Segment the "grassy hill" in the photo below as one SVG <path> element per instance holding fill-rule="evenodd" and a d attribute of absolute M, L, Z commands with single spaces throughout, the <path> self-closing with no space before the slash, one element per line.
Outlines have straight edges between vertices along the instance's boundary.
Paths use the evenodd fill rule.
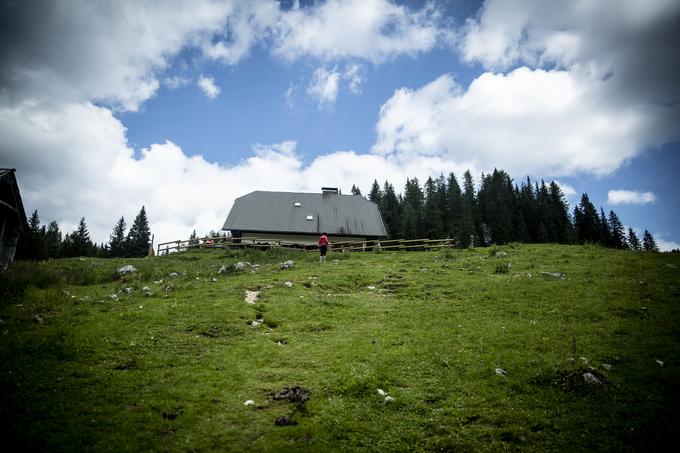
<path fill-rule="evenodd" d="M 75 259 L 36 263 L 18 262 L 0 278 L 0 421 L 6 434 L 3 445 L 30 450 L 71 451 L 274 451 L 525 450 L 651 450 L 678 438 L 680 400 L 677 379 L 680 368 L 680 255 L 621 251 L 585 246 L 512 245 L 500 248 L 430 252 L 332 253 L 322 266 L 316 254 L 282 250 L 270 252 L 198 251 L 148 259 L 113 260 Z M 126 263 L 138 271 L 118 279 L 113 272 Z M 254 304 L 245 301 L 246 291 L 260 292 Z M 295 263 L 291 269 L 281 269 L 278 264 L 291 258 Z M 238 261 L 250 262 L 241 272 L 233 267 Z M 386 402 L 378 388 L 394 399 Z"/>

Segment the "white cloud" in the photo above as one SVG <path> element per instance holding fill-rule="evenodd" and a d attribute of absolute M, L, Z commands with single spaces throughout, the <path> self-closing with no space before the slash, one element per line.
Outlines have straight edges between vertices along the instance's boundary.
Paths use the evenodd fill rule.
<path fill-rule="evenodd" d="M 513 174 L 567 175 L 582 172 L 604 175 L 609 174 L 625 161 L 637 155 L 653 138 L 646 133 L 649 120 L 642 113 L 612 108 L 601 102 L 601 87 L 606 81 L 579 78 L 570 72 L 537 70 L 519 68 L 505 75 L 486 73 L 475 79 L 465 91 L 450 75 L 444 75 L 416 90 L 404 88 L 398 90 L 381 108 L 376 128 L 378 137 L 372 151 L 384 155 L 443 155 L 459 162 L 470 162 L 483 169 L 502 168 Z"/>
<path fill-rule="evenodd" d="M 186 86 L 190 84 L 190 80 L 188 78 L 179 76 L 173 76 L 171 77 L 167 77 L 163 79 L 162 83 L 167 89 L 174 90 Z"/>
<path fill-rule="evenodd" d="M 343 78 L 348 81 L 348 88 L 351 93 L 356 94 L 361 93 L 361 85 L 364 81 L 364 74 L 363 65 L 356 63 L 347 65 L 343 74 Z"/>
<path fill-rule="evenodd" d="M 646 192 L 626 190 L 609 190 L 607 203 L 612 205 L 625 204 L 635 204 L 642 205 L 656 202 L 657 196 L 652 192 Z"/>
<path fill-rule="evenodd" d="M 567 71 L 582 79 L 608 80 L 601 88 L 601 103 L 612 107 L 644 115 L 651 119 L 650 132 L 659 141 L 671 140 L 680 136 L 680 86 L 677 82 L 680 71 L 680 56 L 674 43 L 680 41 L 680 3 L 673 0 L 651 0 L 645 3 L 634 0 L 607 0 L 590 2 L 527 0 L 486 0 L 477 19 L 468 19 L 459 47 L 464 60 L 480 63 L 489 70 L 506 70 L 517 65 L 526 65 L 532 68 L 555 68 Z"/>
<path fill-rule="evenodd" d="M 307 93 L 312 97 L 318 101 L 320 108 L 329 107 L 335 103 L 338 93 L 341 74 L 335 68 L 328 70 L 322 67 L 315 70 L 312 81 L 311 82 L 307 89 Z"/>
<path fill-rule="evenodd" d="M 658 233 L 654 235 L 655 241 L 658 247 L 660 252 L 669 252 L 673 250 L 680 250 L 680 243 L 670 240 L 666 239 L 666 235 L 662 233 Z"/>
<path fill-rule="evenodd" d="M 294 60 L 304 56 L 311 56 L 324 60 L 332 60 L 344 58 L 361 58 L 375 63 L 379 63 L 399 55 L 413 55 L 431 50 L 438 45 L 450 41 L 450 33 L 441 23 L 441 13 L 434 3 L 429 2 L 420 10 L 414 11 L 386 0 L 329 0 L 310 7 L 301 7 L 297 5 L 290 10 L 282 13 L 274 32 L 273 52 L 289 60 Z"/>
<path fill-rule="evenodd" d="M 201 75 L 197 82 L 198 87 L 200 88 L 209 99 L 214 99 L 220 94 L 221 90 L 218 86 L 215 85 L 214 78 L 209 76 L 208 77 Z"/>
<path fill-rule="evenodd" d="M 37 15 L 32 2 L 3 2 L 0 11 L 6 26 L 0 27 L 0 53 L 3 63 L 0 69 L 0 105 L 17 105 L 27 100 L 73 102 L 102 101 L 118 109 L 137 110 L 141 103 L 154 96 L 159 86 L 159 75 L 169 67 L 172 57 L 189 44 L 222 31 L 228 17 L 233 11 L 232 2 L 216 2 L 208 0 L 190 2 L 149 2 L 119 1 L 114 4 L 76 0 L 65 3 L 42 2 Z"/>

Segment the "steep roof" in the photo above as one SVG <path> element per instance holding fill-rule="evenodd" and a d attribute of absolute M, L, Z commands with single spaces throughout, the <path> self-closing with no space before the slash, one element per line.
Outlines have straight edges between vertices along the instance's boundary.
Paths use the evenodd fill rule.
<path fill-rule="evenodd" d="M 28 225 L 24 209 L 15 174 L 15 169 L 0 168 L 0 208 L 2 211 L 2 215 L 15 220 L 20 230 L 28 231 Z"/>
<path fill-rule="evenodd" d="M 255 191 L 236 199 L 223 227 L 224 230 L 309 234 L 317 234 L 324 232 L 334 235 L 370 237 L 387 237 L 386 231 L 376 204 L 357 195 L 343 195 L 335 193 L 302 193 Z"/>

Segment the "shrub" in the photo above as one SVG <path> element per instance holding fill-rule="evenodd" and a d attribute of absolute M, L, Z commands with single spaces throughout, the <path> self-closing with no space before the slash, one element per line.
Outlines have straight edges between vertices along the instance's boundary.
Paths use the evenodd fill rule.
<path fill-rule="evenodd" d="M 510 264 L 509 263 L 505 261 L 501 261 L 496 264 L 495 271 L 496 274 L 506 274 L 508 273 L 510 268 Z"/>

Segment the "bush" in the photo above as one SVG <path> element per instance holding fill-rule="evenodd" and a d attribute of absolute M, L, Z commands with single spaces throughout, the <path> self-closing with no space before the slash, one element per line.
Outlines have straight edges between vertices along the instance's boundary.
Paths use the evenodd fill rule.
<path fill-rule="evenodd" d="M 507 274 L 509 271 L 510 267 L 511 267 L 509 263 L 505 261 L 501 261 L 496 264 L 495 271 L 496 274 Z"/>

